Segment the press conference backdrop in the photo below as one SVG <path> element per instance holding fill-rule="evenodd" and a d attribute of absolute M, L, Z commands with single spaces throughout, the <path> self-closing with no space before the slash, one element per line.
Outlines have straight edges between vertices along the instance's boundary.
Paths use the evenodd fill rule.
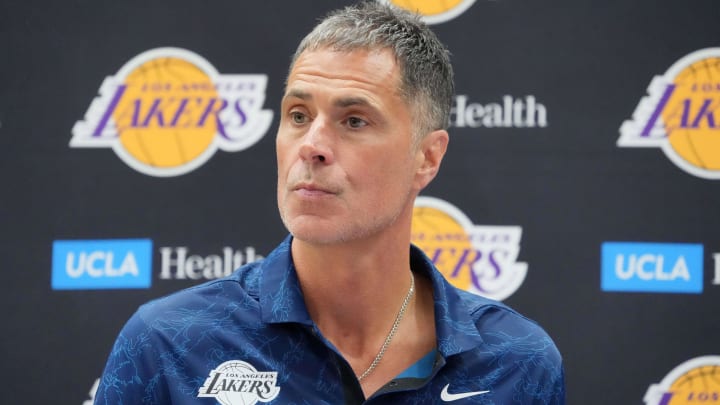
<path fill-rule="evenodd" d="M 452 52 L 457 87 L 450 131 L 451 141 L 440 175 L 417 202 L 412 237 L 456 286 L 501 300 L 545 326 L 564 355 L 569 404 L 720 404 L 720 4 L 715 0 L 569 1 L 470 0 L 440 1 L 397 1 L 398 5 L 418 8 Z M 221 276 L 270 252 L 286 234 L 276 210 L 274 137 L 277 129 L 279 102 L 291 52 L 320 16 L 347 1 L 32 1 L 5 1 L 0 4 L 0 122 L 2 302 L 2 403 L 82 405 L 90 400 L 115 336 L 132 312 L 143 302 Z"/>

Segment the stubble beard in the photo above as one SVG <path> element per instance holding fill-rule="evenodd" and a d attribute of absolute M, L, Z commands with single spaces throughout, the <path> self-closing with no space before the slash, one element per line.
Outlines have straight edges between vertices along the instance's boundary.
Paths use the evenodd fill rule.
<path fill-rule="evenodd" d="M 281 219 L 286 228 L 295 238 L 310 244 L 323 245 L 342 244 L 364 239 L 380 233 L 396 224 L 412 196 L 408 194 L 400 205 L 395 207 L 389 212 L 383 211 L 378 214 L 377 208 L 382 206 L 384 202 L 380 201 L 371 210 L 354 213 L 355 217 L 334 220 L 329 218 L 314 218 L 310 215 L 304 214 L 298 214 L 292 219 L 288 213 L 287 193 L 282 200 L 278 202 Z"/>

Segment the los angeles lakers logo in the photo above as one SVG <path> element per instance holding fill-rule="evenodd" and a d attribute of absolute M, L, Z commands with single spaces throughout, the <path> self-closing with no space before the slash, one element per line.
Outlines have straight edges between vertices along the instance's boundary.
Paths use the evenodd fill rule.
<path fill-rule="evenodd" d="M 210 372 L 203 385 L 199 390 L 197 398 L 210 397 L 216 399 L 221 405 L 254 405 L 260 402 L 264 403 L 273 401 L 279 394 L 281 387 L 277 386 L 278 372 L 259 371 L 252 365 L 246 362 L 238 360 L 231 360 L 223 363 Z"/>
<path fill-rule="evenodd" d="M 428 24 L 435 24 L 448 21 L 458 16 L 467 10 L 476 0 L 379 0 L 384 3 L 389 4 L 415 12 L 423 16 L 423 20 Z"/>
<path fill-rule="evenodd" d="M 672 65 L 664 75 L 654 77 L 648 88 L 648 95 L 642 98 L 630 120 L 625 121 L 620 129 L 621 136 L 616 143 L 621 147 L 659 147 L 674 164 L 688 173 L 707 179 L 720 179 L 720 113 L 716 113 L 720 108 L 720 48 L 707 48 L 689 54 Z"/>
<path fill-rule="evenodd" d="M 461 289 L 496 300 L 502 300 L 513 294 L 524 281 L 527 271 L 527 263 L 517 262 L 520 246 L 522 228 L 518 226 L 483 226 L 473 224 L 464 213 L 454 206 L 442 200 L 429 197 L 417 197 L 414 207 L 412 225 L 412 242 L 424 251 L 449 282 Z"/>
<path fill-rule="evenodd" d="M 676 367 L 658 384 L 651 385 L 644 398 L 645 405 L 678 405 L 701 404 L 720 404 L 720 356 L 702 356 L 687 361 Z"/>
<path fill-rule="evenodd" d="M 164 177 L 182 175 L 199 167 L 212 157 L 218 149 L 231 152 L 243 150 L 253 145 L 264 136 L 272 121 L 272 111 L 263 109 L 268 76 L 259 74 L 219 74 L 211 64 L 195 53 L 180 48 L 157 48 L 138 55 L 125 64 L 116 75 L 107 77 L 100 88 L 100 95 L 91 104 L 85 115 L 85 119 L 77 122 L 72 131 L 71 148 L 112 148 L 119 158 L 135 170 L 148 175 Z"/>

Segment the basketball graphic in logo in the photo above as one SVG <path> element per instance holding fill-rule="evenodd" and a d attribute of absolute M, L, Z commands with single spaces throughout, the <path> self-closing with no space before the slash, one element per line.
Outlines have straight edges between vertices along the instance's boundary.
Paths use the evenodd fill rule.
<path fill-rule="evenodd" d="M 211 397 L 215 399 L 222 405 L 254 405 L 260 402 L 265 403 L 273 401 L 279 394 L 281 387 L 277 386 L 278 372 L 271 372 L 259 371 L 249 363 L 239 360 L 231 360 L 223 363 L 210 372 L 203 385 L 198 392 L 197 398 Z"/>
<path fill-rule="evenodd" d="M 263 137 L 271 124 L 272 111 L 263 109 L 267 79 L 266 75 L 248 74 L 219 74 L 211 64 L 195 53 L 180 48 L 158 48 L 144 52 L 128 61 L 115 75 L 106 78 L 99 91 L 100 95 L 90 105 L 84 119 L 75 124 L 70 146 L 76 148 L 112 148 L 119 158 L 135 170 L 151 176 L 166 177 L 185 174 L 201 166 L 219 149 L 231 152 L 247 149 Z"/>
<path fill-rule="evenodd" d="M 720 356 L 703 356 L 686 361 L 675 368 L 658 384 L 651 385 L 644 398 L 645 405 L 680 405 L 703 404 L 720 404 Z"/>
<path fill-rule="evenodd" d="M 197 158 L 210 146 L 217 131 L 216 122 L 209 122 L 200 115 L 194 120 L 190 113 L 191 109 L 197 109 L 198 100 L 210 100 L 219 98 L 211 78 L 196 66 L 182 59 L 169 57 L 150 60 L 139 66 L 128 75 L 124 82 L 126 89 L 112 116 L 120 136 L 120 141 L 129 154 L 144 164 L 157 167 L 170 167 L 183 165 Z M 160 114 L 160 112 L 171 111 L 171 114 Z"/>
<path fill-rule="evenodd" d="M 443 210 L 434 207 L 421 205 L 415 207 L 413 212 L 412 233 L 412 241 L 425 252 L 437 257 L 433 259 L 435 263 L 447 278 L 452 280 L 453 285 L 464 290 L 469 290 L 471 282 L 471 269 L 463 270 L 461 265 L 457 266 L 457 261 L 453 261 L 454 266 L 444 259 L 439 252 L 462 252 L 459 256 L 466 255 L 476 256 L 476 252 L 472 247 L 468 235 L 463 226 Z M 474 258 L 469 256 L 467 263 L 472 263 Z"/>
<path fill-rule="evenodd" d="M 483 226 L 473 224 L 467 216 L 456 207 L 445 201 L 435 198 L 423 196 L 416 199 L 413 214 L 411 234 L 411 241 L 423 251 L 451 284 L 466 291 L 497 300 L 502 300 L 513 294 L 524 281 L 527 271 L 527 263 L 518 262 L 522 229 L 518 226 Z"/>
<path fill-rule="evenodd" d="M 630 120 L 626 120 L 621 127 L 617 145 L 621 147 L 659 147 L 674 164 L 689 174 L 708 179 L 720 179 L 720 48 L 706 48 L 687 55 L 672 65 L 664 75 L 653 78 L 647 90 L 648 95 L 641 99 Z"/>
<path fill-rule="evenodd" d="M 428 24 L 435 24 L 448 21 L 458 16 L 468 9 L 476 0 L 379 0 L 385 3 L 393 5 L 419 14 L 423 16 L 423 20 Z"/>
<path fill-rule="evenodd" d="M 667 104 L 675 108 L 664 108 L 662 117 L 667 126 L 668 140 L 672 148 L 679 157 L 690 164 L 701 169 L 713 171 L 720 171 L 720 57 L 710 57 L 691 64 L 683 69 L 675 78 L 673 82 L 675 89 Z"/>

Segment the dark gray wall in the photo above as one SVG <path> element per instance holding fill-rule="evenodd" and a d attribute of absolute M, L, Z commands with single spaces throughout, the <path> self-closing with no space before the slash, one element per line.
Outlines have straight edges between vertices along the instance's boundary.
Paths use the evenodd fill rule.
<path fill-rule="evenodd" d="M 0 3 L 0 206 L 0 255 L 4 260 L 0 297 L 6 320 L 0 337 L 2 389 L 0 402 L 82 404 L 100 373 L 116 333 L 135 308 L 145 301 L 202 281 L 161 279 L 162 248 L 186 247 L 189 255 L 222 255 L 224 246 L 245 253 L 252 247 L 260 256 L 270 251 L 286 234 L 276 211 L 274 136 L 277 126 L 277 110 L 290 53 L 320 15 L 346 2 L 116 1 L 4 1 Z M 452 52 L 458 93 L 470 104 L 502 103 L 505 95 L 524 101 L 531 96 L 546 109 L 546 125 L 531 127 L 474 127 L 455 116 L 450 148 L 438 179 L 423 193 L 452 203 L 477 225 L 520 225 L 523 231 L 518 261 L 529 263 L 526 281 L 505 302 L 542 324 L 556 341 L 565 358 L 569 404 L 642 404 L 645 392 L 679 364 L 691 358 L 720 353 L 720 286 L 715 285 L 713 253 L 720 252 L 719 181 L 692 176 L 672 163 L 659 148 L 619 148 L 616 144 L 622 122 L 630 119 L 652 78 L 692 51 L 719 45 L 720 7 L 716 0 L 558 1 L 478 0 L 459 17 L 433 27 Z M 201 55 L 222 74 L 267 74 L 265 109 L 274 111 L 273 123 L 262 139 L 242 152 L 218 152 L 199 168 L 178 177 L 152 177 L 132 169 L 107 148 L 71 148 L 72 129 L 98 95 L 101 83 L 135 56 L 147 50 L 167 46 L 183 48 Z M 606 292 L 601 289 L 601 244 L 610 241 L 703 244 L 704 289 L 700 294 Z M 147 238 L 153 241 L 151 289 L 54 290 L 51 285 L 53 240 Z M 708 95 L 717 107 L 720 91 Z M 720 72 L 708 81 L 720 84 Z"/>

